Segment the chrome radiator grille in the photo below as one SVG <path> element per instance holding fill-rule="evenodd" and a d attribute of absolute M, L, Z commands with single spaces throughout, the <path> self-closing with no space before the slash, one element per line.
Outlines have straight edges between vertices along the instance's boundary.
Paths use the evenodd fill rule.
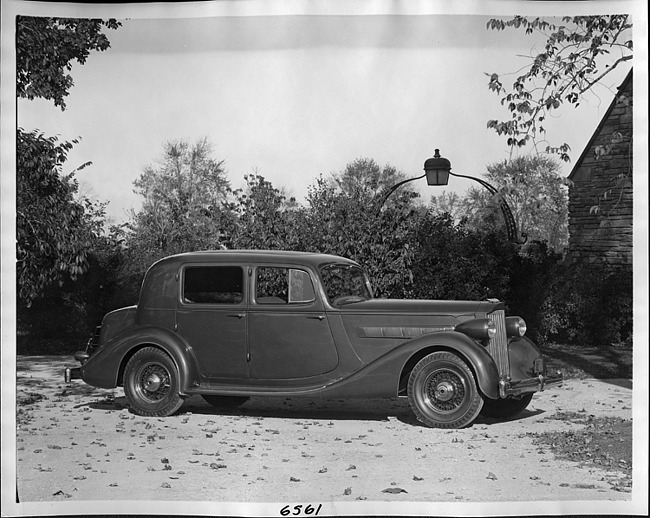
<path fill-rule="evenodd" d="M 491 356 L 493 357 L 498 368 L 500 377 L 507 377 L 509 374 L 508 345 L 505 326 L 505 312 L 502 310 L 498 310 L 488 315 L 488 318 L 494 322 L 496 329 L 496 336 L 490 340 L 488 344 L 488 350 Z"/>

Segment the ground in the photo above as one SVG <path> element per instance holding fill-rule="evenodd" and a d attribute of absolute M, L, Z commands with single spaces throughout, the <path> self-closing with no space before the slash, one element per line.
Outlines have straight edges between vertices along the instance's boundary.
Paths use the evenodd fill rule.
<path fill-rule="evenodd" d="M 624 504 L 632 498 L 632 410 L 631 355 L 620 354 L 605 358 L 603 354 L 562 348 L 563 357 L 554 353 L 551 363 L 570 375 L 564 386 L 537 394 L 526 411 L 508 422 L 481 418 L 464 430 L 430 430 L 416 421 L 405 399 L 358 401 L 254 398 L 239 409 L 226 412 L 215 410 L 197 396 L 188 399 L 178 414 L 168 418 L 142 418 L 131 413 L 121 390 L 97 390 L 78 381 L 63 383 L 63 368 L 75 364 L 70 356 L 19 356 L 17 368 L 17 468 L 18 496 L 21 502 L 66 502 L 90 500 L 228 502 L 277 502 L 276 516 L 286 504 L 304 505 L 299 512 L 325 504 L 324 514 L 332 502 L 456 502 L 597 501 Z M 593 373 L 601 375 L 625 374 L 619 378 L 594 379 Z M 576 356 L 586 361 L 570 363 Z"/>

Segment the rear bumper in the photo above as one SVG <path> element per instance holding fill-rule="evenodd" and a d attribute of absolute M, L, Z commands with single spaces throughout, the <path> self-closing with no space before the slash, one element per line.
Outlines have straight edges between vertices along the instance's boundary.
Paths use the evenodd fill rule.
<path fill-rule="evenodd" d="M 77 367 L 78 368 L 66 368 L 64 372 L 64 377 L 65 383 L 69 383 L 75 379 L 82 379 L 81 368 Z M 88 352 L 88 346 L 86 351 L 78 351 L 74 354 L 74 358 L 82 365 L 87 361 L 90 356 Z"/>
<path fill-rule="evenodd" d="M 560 387 L 563 382 L 563 377 L 562 372 L 558 371 L 554 373 L 540 374 L 536 377 L 529 378 L 521 380 L 515 382 L 503 380 L 499 381 L 500 397 L 504 397 L 542 391 L 547 388 Z"/>
<path fill-rule="evenodd" d="M 64 373 L 64 377 L 65 383 L 69 383 L 73 380 L 76 379 L 82 379 L 81 373 L 81 369 L 79 368 L 66 368 Z"/>

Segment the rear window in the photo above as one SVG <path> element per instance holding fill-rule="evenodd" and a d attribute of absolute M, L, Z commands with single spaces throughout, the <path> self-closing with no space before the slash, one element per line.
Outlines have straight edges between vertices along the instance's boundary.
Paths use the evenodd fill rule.
<path fill-rule="evenodd" d="M 242 267 L 230 266 L 209 266 L 205 267 L 189 267 L 184 270 L 183 299 L 184 303 L 213 304 L 240 304 L 243 300 L 243 282 L 244 276 Z"/>

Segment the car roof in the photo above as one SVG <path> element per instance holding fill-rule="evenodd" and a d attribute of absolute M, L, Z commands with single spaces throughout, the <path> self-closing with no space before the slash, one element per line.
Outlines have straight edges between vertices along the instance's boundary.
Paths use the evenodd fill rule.
<path fill-rule="evenodd" d="M 335 255 L 329 254 L 293 251 L 267 250 L 206 250 L 176 254 L 162 259 L 151 266 L 162 267 L 176 267 L 188 263 L 212 263 L 216 262 L 239 263 L 247 264 L 251 262 L 278 263 L 291 263 L 307 265 L 317 267 L 327 263 L 341 263 L 357 265 L 355 261 Z"/>

